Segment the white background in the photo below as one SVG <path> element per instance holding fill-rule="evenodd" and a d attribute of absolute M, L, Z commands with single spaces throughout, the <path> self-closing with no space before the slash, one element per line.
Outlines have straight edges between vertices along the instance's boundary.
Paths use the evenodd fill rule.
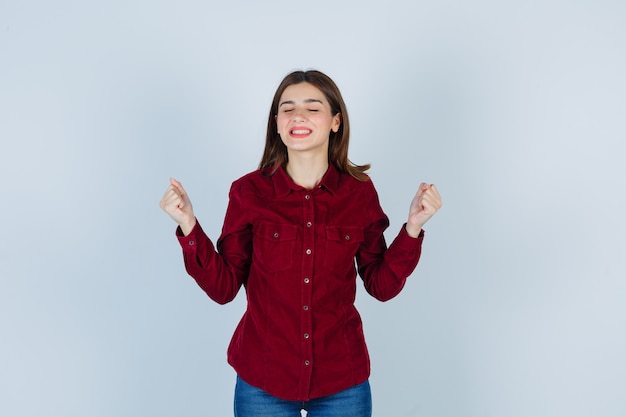
<path fill-rule="evenodd" d="M 157 207 L 171 175 L 184 182 L 204 229 L 215 238 L 220 232 L 231 181 L 256 168 L 262 152 L 266 119 L 273 93 L 283 76 L 295 69 L 317 68 L 334 78 L 345 96 L 352 123 L 351 160 L 374 165 L 370 172 L 392 224 L 387 237 L 391 241 L 404 221 L 413 194 L 421 180 L 438 184 L 445 206 L 428 225 L 422 261 L 401 295 L 383 305 L 360 291 L 357 298 L 371 352 L 374 416 L 485 417 L 626 416 L 626 223 L 625 219 L 626 3 L 617 0 L 543 1 L 275 1 L 0 1 L 0 416 L 231 416 L 234 373 L 226 363 L 226 346 L 244 308 L 243 292 L 229 306 L 214 305 L 185 273 L 172 221 Z"/>

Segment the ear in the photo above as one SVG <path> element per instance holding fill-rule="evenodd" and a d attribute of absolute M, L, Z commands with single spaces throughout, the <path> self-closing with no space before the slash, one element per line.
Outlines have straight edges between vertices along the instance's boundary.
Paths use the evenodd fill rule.
<path fill-rule="evenodd" d="M 331 130 L 335 133 L 337 133 L 341 124 L 341 113 L 337 113 L 337 114 L 333 116 L 333 119 L 331 125 Z"/>

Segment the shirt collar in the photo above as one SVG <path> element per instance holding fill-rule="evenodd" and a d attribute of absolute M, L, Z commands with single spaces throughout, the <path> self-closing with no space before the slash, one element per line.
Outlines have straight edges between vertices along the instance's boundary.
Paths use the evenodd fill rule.
<path fill-rule="evenodd" d="M 272 177 L 275 192 L 277 197 L 284 197 L 292 191 L 302 190 L 302 187 L 294 183 L 285 171 L 283 167 L 279 167 Z M 340 177 L 340 173 L 332 162 L 318 185 L 319 188 L 328 190 L 331 194 L 335 194 L 335 193 L 339 187 Z"/>
<path fill-rule="evenodd" d="M 333 163 L 330 163 L 327 171 L 320 182 L 318 186 L 327 190 L 334 195 L 336 191 L 337 191 L 339 187 L 340 177 L 340 173 L 337 169 Z"/>

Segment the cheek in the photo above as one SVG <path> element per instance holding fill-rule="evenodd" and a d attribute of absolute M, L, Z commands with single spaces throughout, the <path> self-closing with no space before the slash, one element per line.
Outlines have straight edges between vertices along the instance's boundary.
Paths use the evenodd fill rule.
<path fill-rule="evenodd" d="M 324 117 L 325 118 L 320 118 L 320 120 L 318 122 L 320 126 L 327 126 L 330 132 L 331 131 L 334 129 L 335 125 L 334 121 L 332 118 Z"/>
<path fill-rule="evenodd" d="M 285 128 L 285 127 L 288 122 L 284 117 L 278 116 L 276 119 L 276 121 L 277 127 L 279 131 Z"/>

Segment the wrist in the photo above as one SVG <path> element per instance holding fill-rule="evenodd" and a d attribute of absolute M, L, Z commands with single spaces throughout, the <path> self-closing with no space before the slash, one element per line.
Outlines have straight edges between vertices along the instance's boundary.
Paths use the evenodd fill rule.
<path fill-rule="evenodd" d="M 407 223 L 405 226 L 405 229 L 408 235 L 413 238 L 418 238 L 422 230 L 422 227 L 420 226 L 411 225 Z"/>
<path fill-rule="evenodd" d="M 196 225 L 196 221 L 195 216 L 191 221 L 187 222 L 183 222 L 179 224 L 179 226 L 184 236 L 185 236 L 189 235 L 195 226 Z"/>

